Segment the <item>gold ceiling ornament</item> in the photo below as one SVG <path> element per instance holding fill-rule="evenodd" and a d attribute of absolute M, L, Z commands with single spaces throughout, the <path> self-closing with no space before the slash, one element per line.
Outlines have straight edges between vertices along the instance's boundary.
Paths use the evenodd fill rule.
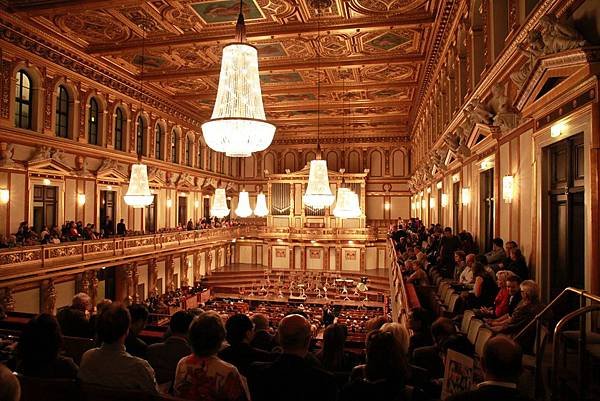
<path fill-rule="evenodd" d="M 142 149 L 138 149 L 138 163 L 132 164 L 128 188 L 127 192 L 123 199 L 127 205 L 136 208 L 142 208 L 148 206 L 153 203 L 154 197 L 150 190 L 147 170 L 147 166 L 142 163 Z M 141 74 L 140 75 L 140 116 L 143 112 L 143 81 L 145 58 L 145 38 L 146 34 L 145 29 L 145 22 L 142 22 L 142 28 L 143 32 L 142 41 Z"/>
<path fill-rule="evenodd" d="M 254 152 L 265 150 L 272 142 L 276 129 L 275 125 L 267 122 L 263 105 L 258 66 L 258 53 L 256 47 L 246 43 L 245 25 L 242 8 L 243 0 L 240 0 L 240 10 L 236 26 L 236 41 L 224 47 L 217 95 L 211 119 L 202 125 L 203 136 L 208 146 L 218 152 L 222 152 L 231 157 L 249 157 Z"/>
<path fill-rule="evenodd" d="M 329 184 L 327 161 L 322 159 L 320 144 L 320 102 L 321 98 L 320 93 L 320 83 L 321 79 L 320 72 L 320 53 L 318 47 L 320 32 L 320 26 L 319 9 L 317 9 L 317 68 L 318 72 L 317 77 L 317 148 L 316 159 L 310 161 L 309 177 L 306 190 L 303 196 L 303 203 L 313 209 L 320 210 L 333 204 L 335 197 L 331 191 Z"/>
<path fill-rule="evenodd" d="M 225 188 L 217 188 L 214 195 L 212 204 L 210 210 L 210 215 L 218 218 L 222 218 L 230 214 L 230 209 L 228 208 L 227 203 Z"/>

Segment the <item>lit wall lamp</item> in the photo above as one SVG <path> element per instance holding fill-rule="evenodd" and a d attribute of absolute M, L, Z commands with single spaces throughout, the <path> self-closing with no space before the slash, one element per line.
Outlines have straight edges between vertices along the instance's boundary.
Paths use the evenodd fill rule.
<path fill-rule="evenodd" d="M 391 207 L 389 202 L 385 202 L 384 205 L 384 209 L 386 210 L 390 210 L 390 206 Z"/>
<path fill-rule="evenodd" d="M 507 175 L 503 177 L 502 184 L 502 192 L 503 200 L 507 203 L 511 203 L 513 199 L 514 195 L 514 176 L 508 175 Z"/>
<path fill-rule="evenodd" d="M 200 202 L 197 200 L 195 200 L 194 204 L 195 208 L 199 208 L 200 206 Z"/>
<path fill-rule="evenodd" d="M 566 127 L 564 123 L 559 123 L 551 126 L 550 133 L 551 137 L 555 138 L 558 137 L 565 131 Z"/>
<path fill-rule="evenodd" d="M 435 198 L 430 198 L 429 203 L 430 208 L 433 209 L 435 206 Z"/>
<path fill-rule="evenodd" d="M 481 170 L 486 170 L 491 168 L 495 165 L 494 164 L 492 161 L 488 160 L 483 160 L 481 163 L 480 168 L 481 166 Z"/>
<path fill-rule="evenodd" d="M 442 194 L 441 197 L 441 206 L 445 208 L 448 204 L 448 195 L 446 194 Z"/>
<path fill-rule="evenodd" d="M 425 199 L 422 199 L 421 202 L 421 207 L 422 209 L 426 209 L 427 205 L 427 203 Z"/>
<path fill-rule="evenodd" d="M 424 194 L 422 190 L 419 195 L 419 196 L 423 197 Z"/>
<path fill-rule="evenodd" d="M 431 189 L 429 186 L 426 191 L 427 191 L 428 195 L 429 194 L 431 193 Z"/>
<path fill-rule="evenodd" d="M 82 206 L 85 205 L 86 201 L 86 195 L 82 193 L 81 193 L 77 195 L 77 201 L 78 205 Z"/>
<path fill-rule="evenodd" d="M 43 180 L 43 185 L 47 186 L 51 185 L 51 181 L 49 179 L 45 178 Z"/>
<path fill-rule="evenodd" d="M 0 189 L 0 203 L 2 204 L 6 204 L 9 202 L 10 198 L 10 193 L 9 189 L 8 189 L 2 188 L 4 189 Z"/>
<path fill-rule="evenodd" d="M 171 199 L 167 199 L 166 204 L 167 208 L 171 208 L 172 206 L 172 201 Z"/>
<path fill-rule="evenodd" d="M 460 178 L 459 174 L 454 174 L 452 177 L 453 184 L 454 183 L 459 182 Z"/>
<path fill-rule="evenodd" d="M 442 183 L 441 181 L 437 183 L 436 186 L 437 189 L 442 189 Z"/>
<path fill-rule="evenodd" d="M 468 187 L 463 187 L 461 191 L 461 200 L 463 205 L 468 205 L 470 202 L 470 188 Z"/>

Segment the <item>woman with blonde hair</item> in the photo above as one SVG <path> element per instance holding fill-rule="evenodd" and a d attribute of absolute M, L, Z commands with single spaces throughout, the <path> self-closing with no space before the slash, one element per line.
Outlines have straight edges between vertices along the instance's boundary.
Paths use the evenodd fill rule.
<path fill-rule="evenodd" d="M 392 334 L 400 347 L 403 353 L 407 356 L 408 352 L 410 337 L 407 328 L 403 325 L 399 323 L 394 322 L 392 323 L 386 323 L 379 329 L 383 332 L 388 332 Z"/>

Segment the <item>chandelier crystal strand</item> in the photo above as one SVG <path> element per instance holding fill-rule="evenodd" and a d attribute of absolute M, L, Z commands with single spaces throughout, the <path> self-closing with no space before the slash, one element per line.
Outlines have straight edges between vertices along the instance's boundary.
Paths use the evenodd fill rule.
<path fill-rule="evenodd" d="M 211 206 L 210 211 L 210 215 L 218 218 L 222 218 L 229 215 L 230 211 L 227 205 L 226 193 L 224 188 L 217 188 L 213 198 L 213 202 Z"/>
<path fill-rule="evenodd" d="M 329 185 L 328 169 L 326 160 L 321 160 L 320 137 L 320 53 L 318 48 L 318 44 L 320 36 L 320 25 L 319 10 L 317 10 L 317 76 L 317 107 L 318 111 L 317 116 L 317 150 L 316 159 L 310 162 L 309 177 L 306 190 L 303 196 L 303 200 L 304 204 L 314 209 L 323 209 L 330 206 L 334 202 L 335 198 Z"/>
<path fill-rule="evenodd" d="M 253 211 L 250 206 L 249 195 L 247 191 L 243 190 L 239 193 L 237 209 L 236 207 L 235 214 L 240 217 L 245 218 L 251 216 Z"/>
<path fill-rule="evenodd" d="M 236 26 L 236 42 L 224 47 L 217 95 L 211 119 L 202 125 L 203 136 L 208 146 L 218 152 L 222 152 L 231 157 L 249 157 L 252 153 L 266 149 L 272 142 L 276 129 L 275 125 L 267 122 L 263 105 L 258 64 L 258 53 L 255 47 L 245 43 L 245 27 L 242 9 L 242 1 L 240 1 L 240 11 Z"/>
<path fill-rule="evenodd" d="M 256 205 L 254 210 L 254 214 L 258 217 L 264 217 L 268 215 L 268 211 L 265 194 L 261 192 L 257 196 Z"/>
<path fill-rule="evenodd" d="M 142 208 L 152 204 L 154 197 L 150 191 L 147 170 L 147 166 L 141 162 L 142 154 L 142 148 L 138 154 L 138 163 L 132 165 L 128 189 L 124 199 L 126 204 L 134 208 Z M 145 58 L 145 22 L 143 22 L 142 51 L 141 63 L 140 84 L 140 113 L 143 113 L 143 81 Z"/>

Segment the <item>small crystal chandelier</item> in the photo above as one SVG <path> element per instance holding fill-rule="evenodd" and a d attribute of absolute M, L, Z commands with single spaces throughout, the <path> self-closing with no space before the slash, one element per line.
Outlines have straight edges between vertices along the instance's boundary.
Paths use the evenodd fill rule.
<path fill-rule="evenodd" d="M 265 194 L 261 192 L 257 196 L 256 205 L 254 211 L 254 215 L 258 216 L 259 217 L 264 217 L 268 215 L 268 211 Z"/>
<path fill-rule="evenodd" d="M 217 95 L 211 119 L 202 125 L 203 136 L 208 146 L 218 152 L 222 152 L 231 157 L 248 157 L 254 152 L 261 151 L 267 148 L 272 142 L 276 128 L 273 124 L 266 121 L 262 98 L 258 66 L 258 53 L 256 48 L 246 43 L 244 18 L 242 11 L 242 0 L 240 0 L 240 10 L 236 26 L 236 42 L 224 47 Z"/>
<path fill-rule="evenodd" d="M 310 161 L 309 177 L 306 190 L 303 196 L 303 200 L 304 204 L 314 209 L 323 209 L 330 206 L 334 202 L 335 198 L 331 191 L 329 184 L 327 161 L 321 159 L 321 152 L 319 139 L 320 135 L 320 75 L 317 74 L 317 134 L 317 150 L 316 159 Z M 317 69 L 320 74 L 320 52 L 317 50 Z M 319 37 L 319 18 L 317 18 L 318 32 Z M 317 17 L 320 11 L 317 10 Z"/>
<path fill-rule="evenodd" d="M 134 208 L 142 208 L 148 206 L 153 203 L 154 197 L 150 191 L 147 170 L 147 166 L 141 162 L 142 155 L 140 150 L 138 157 L 138 163 L 132 165 L 128 189 L 124 199 L 126 204 Z M 140 113 L 143 113 L 143 79 L 145 59 L 144 57 L 145 43 L 145 24 L 143 24 L 144 34 L 142 38 L 142 56 L 141 63 L 140 86 Z"/>
<path fill-rule="evenodd" d="M 224 188 L 217 188 L 213 198 L 213 202 L 211 206 L 210 211 L 210 215 L 218 218 L 222 218 L 229 215 L 230 211 L 227 205 L 226 193 Z"/>
<path fill-rule="evenodd" d="M 247 191 L 243 190 L 239 192 L 238 203 L 235 213 L 238 216 L 244 218 L 251 216 L 253 211 L 250 206 L 249 199 L 249 195 Z"/>
<path fill-rule="evenodd" d="M 349 195 L 350 189 L 345 187 L 339 186 L 336 197 L 336 204 L 332 214 L 336 217 L 344 219 L 349 217 L 349 215 L 352 211 L 348 207 Z"/>

